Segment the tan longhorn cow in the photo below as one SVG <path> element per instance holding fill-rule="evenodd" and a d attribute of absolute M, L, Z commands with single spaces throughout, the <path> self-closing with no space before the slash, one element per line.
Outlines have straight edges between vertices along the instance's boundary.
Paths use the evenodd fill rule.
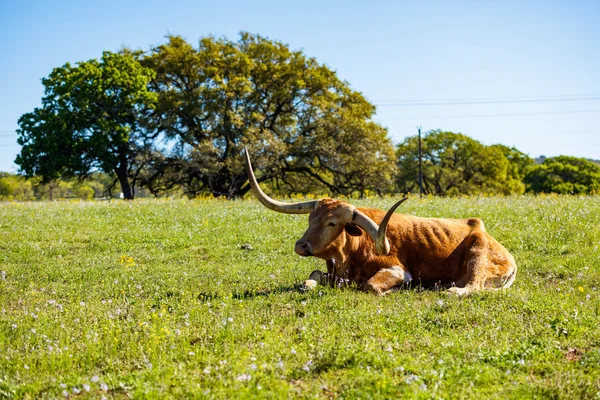
<path fill-rule="evenodd" d="M 332 199 L 325 199 L 295 203 L 284 203 L 269 198 L 260 188 L 255 178 L 249 156 L 246 149 L 246 165 L 252 192 L 263 205 L 274 211 L 293 214 L 309 214 L 309 227 L 295 245 L 295 252 L 302 256 L 314 256 L 327 261 L 327 276 L 314 270 L 304 287 L 313 287 L 318 283 L 341 281 L 356 284 L 359 288 L 381 295 L 410 282 L 427 287 L 442 286 L 449 287 L 448 292 L 462 295 L 484 289 L 508 288 L 514 281 L 517 269 L 513 256 L 498 242 L 487 233 L 481 220 L 477 218 L 463 219 L 423 218 L 393 213 L 406 198 L 399 201 L 387 212 L 375 209 L 357 208 L 349 203 Z"/>

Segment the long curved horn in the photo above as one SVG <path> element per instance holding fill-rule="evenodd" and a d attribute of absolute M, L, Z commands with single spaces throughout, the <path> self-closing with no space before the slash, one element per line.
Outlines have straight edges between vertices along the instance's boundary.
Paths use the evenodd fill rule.
<path fill-rule="evenodd" d="M 256 198 L 266 207 L 274 211 L 291 214 L 304 214 L 312 212 L 318 203 L 318 200 L 294 203 L 286 203 L 274 200 L 267 196 L 261 189 L 254 175 L 248 151 L 246 147 L 244 147 L 247 172 L 252 191 Z"/>
<path fill-rule="evenodd" d="M 394 212 L 397 208 L 399 206 L 409 198 L 405 197 L 393 205 L 388 211 L 382 220 L 377 230 L 376 235 L 375 242 L 377 254 L 381 255 L 385 255 L 389 253 L 389 242 L 386 236 L 388 224 L 390 219 Z"/>
<path fill-rule="evenodd" d="M 378 240 L 378 236 L 379 226 L 369 217 L 360 211 L 358 210 L 354 210 L 352 222 L 354 223 L 364 230 L 371 238 L 374 242 L 376 247 L 376 253 L 379 255 L 387 255 L 390 251 L 390 246 L 389 242 L 385 236 L 383 236 L 382 240 Z"/>

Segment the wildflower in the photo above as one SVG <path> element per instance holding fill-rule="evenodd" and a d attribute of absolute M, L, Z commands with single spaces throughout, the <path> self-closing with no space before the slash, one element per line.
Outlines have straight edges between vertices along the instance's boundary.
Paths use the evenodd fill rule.
<path fill-rule="evenodd" d="M 206 374 L 210 374 L 211 370 L 211 368 L 210 367 L 206 367 L 205 369 L 204 367 L 203 373 Z"/>
<path fill-rule="evenodd" d="M 62 393 L 64 397 L 69 397 L 69 395 L 68 391 L 64 390 L 63 391 Z"/>
<path fill-rule="evenodd" d="M 98 376 L 94 376 L 90 379 L 91 381 L 91 382 L 95 383 L 99 381 L 99 377 Z"/>
<path fill-rule="evenodd" d="M 24 369 L 29 370 L 29 367 L 26 363 L 24 366 Z"/>
<path fill-rule="evenodd" d="M 17 329 L 18 326 L 16 324 L 12 324 L 11 327 L 13 329 Z"/>
<path fill-rule="evenodd" d="M 108 385 L 103 382 L 101 383 L 100 384 L 100 388 L 101 390 L 107 392 L 109 388 Z"/>
<path fill-rule="evenodd" d="M 310 371 L 310 368 L 313 364 L 312 360 L 309 360 L 302 368 L 302 370 L 307 371 L 307 372 Z"/>
<path fill-rule="evenodd" d="M 36 329 L 32 328 L 31 331 L 31 332 L 35 334 L 36 333 Z"/>
<path fill-rule="evenodd" d="M 284 368 L 284 364 L 283 361 L 279 360 L 277 364 L 277 366 L 279 369 L 283 369 Z"/>
<path fill-rule="evenodd" d="M 189 354 L 187 355 L 194 356 L 195 354 L 195 352 L 191 351 L 187 353 Z"/>
<path fill-rule="evenodd" d="M 409 384 L 414 382 L 420 379 L 419 376 L 415 375 L 416 374 L 412 374 L 408 376 L 407 376 L 405 380 L 405 382 Z"/>
<path fill-rule="evenodd" d="M 228 317 L 227 321 L 229 322 L 233 322 L 235 320 L 231 317 Z"/>
<path fill-rule="evenodd" d="M 81 391 L 82 390 L 76 387 L 73 387 L 72 389 L 72 393 L 77 394 L 79 394 Z"/>
<path fill-rule="evenodd" d="M 85 391 L 88 392 L 90 391 L 90 386 L 87 384 L 83 384 L 82 386 Z"/>
<path fill-rule="evenodd" d="M 79 303 L 81 307 L 84 307 L 85 306 L 85 302 L 82 301 Z"/>
<path fill-rule="evenodd" d="M 444 303 L 442 299 L 438 299 L 436 302 L 437 305 L 441 307 L 445 304 Z"/>
<path fill-rule="evenodd" d="M 256 370 L 257 368 L 256 364 L 252 363 L 254 364 L 251 364 L 250 368 L 253 370 Z"/>
<path fill-rule="evenodd" d="M 296 350 L 293 348 L 290 350 L 291 355 L 292 354 L 293 355 L 297 354 Z"/>
<path fill-rule="evenodd" d="M 59 386 L 64 389 L 65 388 L 68 386 L 64 383 L 60 383 Z"/>
<path fill-rule="evenodd" d="M 251 379 L 251 375 L 247 374 L 242 374 L 235 378 L 239 381 L 250 381 Z"/>
<path fill-rule="evenodd" d="M 584 289 L 581 285 L 580 287 L 579 285 L 578 290 L 583 293 L 584 291 Z"/>

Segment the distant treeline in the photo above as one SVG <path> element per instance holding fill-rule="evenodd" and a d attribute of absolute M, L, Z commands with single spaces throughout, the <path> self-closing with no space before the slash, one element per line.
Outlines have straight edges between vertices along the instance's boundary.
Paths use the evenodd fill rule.
<path fill-rule="evenodd" d="M 18 141 L 22 148 L 15 161 L 26 180 L 5 175 L 0 182 L 0 197 L 9 198 L 106 197 L 117 190 L 127 199 L 146 194 L 157 196 L 169 195 L 242 197 L 249 191 L 242 151 L 247 147 L 256 170 L 258 180 L 272 193 L 283 195 L 308 193 L 353 196 L 418 191 L 418 148 L 415 136 L 394 147 L 385 128 L 373 121 L 375 107 L 325 65 L 299 51 L 292 51 L 286 44 L 243 32 L 237 41 L 205 36 L 196 47 L 177 36 L 170 36 L 167 42 L 146 51 L 125 49 L 117 53 L 104 52 L 101 58 L 55 68 L 50 75 L 42 80 L 45 90 L 41 106 L 19 118 Z M 597 193 L 600 187 L 600 168 L 592 162 L 571 157 L 555 157 L 535 166 L 532 159 L 516 149 L 500 145 L 486 146 L 462 134 L 431 130 L 423 138 L 423 186 L 426 194 L 444 195 L 467 194 L 517 194 L 526 192 Z"/>
<path fill-rule="evenodd" d="M 597 162 L 581 158 L 565 156 L 533 159 L 516 149 L 501 145 L 486 146 L 466 135 L 440 131 L 429 131 L 422 138 L 423 176 L 423 193 L 443 196 L 484 194 L 489 195 L 504 195 L 529 193 L 600 194 L 600 166 Z M 113 175 L 97 172 L 82 180 L 74 179 L 66 181 L 56 180 L 45 184 L 39 177 L 29 178 L 0 172 L 0 200 L 50 200 L 75 198 L 84 199 L 121 197 Z M 396 161 L 392 168 L 396 173 L 394 179 L 378 183 L 380 189 L 384 186 L 387 190 L 374 191 L 367 187 L 362 191 L 350 191 L 347 195 L 356 197 L 372 194 L 415 193 L 419 192 L 418 169 L 418 137 L 410 137 L 396 147 Z M 285 196 L 297 194 L 326 194 L 321 185 L 306 183 L 301 193 L 288 186 L 275 186 L 271 180 L 263 183 L 270 193 Z M 212 195 L 207 191 L 193 194 L 185 193 L 182 187 L 174 183 L 171 189 L 152 194 L 147 188 L 133 188 L 136 197 L 163 196 L 187 196 Z"/>
<path fill-rule="evenodd" d="M 120 197 L 120 189 L 114 187 L 113 183 L 114 179 L 109 175 L 102 173 L 93 173 L 88 178 L 81 180 L 74 179 L 68 180 L 55 180 L 44 184 L 39 177 L 27 178 L 23 176 L 4 172 L 0 172 L 0 201 L 11 201 L 54 200 L 77 199 L 84 200 L 118 198 Z M 146 197 L 151 196 L 147 190 L 139 188 L 136 192 L 136 197 Z"/>

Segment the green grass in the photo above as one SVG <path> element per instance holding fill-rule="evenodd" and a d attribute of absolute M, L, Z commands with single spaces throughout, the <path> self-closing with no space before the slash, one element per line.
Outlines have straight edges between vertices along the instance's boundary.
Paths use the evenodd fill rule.
<path fill-rule="evenodd" d="M 162 201 L 95 203 L 0 203 L 0 301 L 0 398 L 62 398 L 67 391 L 69 397 L 146 398 L 330 398 L 600 398 L 600 197 L 515 197 L 511 198 L 412 199 L 401 207 L 403 213 L 432 217 L 482 217 L 488 231 L 514 254 L 519 268 L 515 283 L 507 292 L 483 293 L 460 299 L 436 291 L 405 290 L 381 298 L 350 289 L 322 288 L 303 294 L 297 288 L 313 269 L 324 269 L 324 261 L 297 257 L 292 247 L 307 226 L 307 217 L 273 213 L 254 201 Z M 389 207 L 394 199 L 355 201 L 358 206 Z"/>

